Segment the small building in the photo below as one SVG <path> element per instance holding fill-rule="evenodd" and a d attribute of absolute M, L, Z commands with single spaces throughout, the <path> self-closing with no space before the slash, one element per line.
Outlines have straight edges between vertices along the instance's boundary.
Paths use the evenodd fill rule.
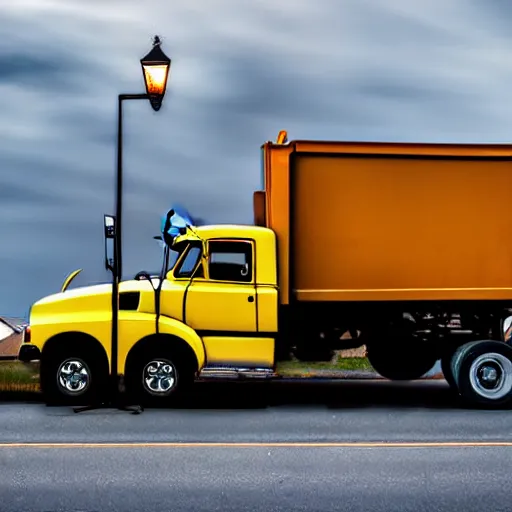
<path fill-rule="evenodd" d="M 18 355 L 19 349 L 22 342 L 25 328 L 29 324 L 22 319 L 7 317 L 0 317 L 0 359 L 5 358 L 11 358 Z"/>

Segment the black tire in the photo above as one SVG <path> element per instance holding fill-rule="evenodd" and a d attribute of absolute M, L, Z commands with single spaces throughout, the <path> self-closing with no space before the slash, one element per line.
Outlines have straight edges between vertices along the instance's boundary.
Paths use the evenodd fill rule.
<path fill-rule="evenodd" d="M 179 400 L 185 392 L 189 390 L 194 381 L 194 369 L 180 357 L 168 351 L 154 349 L 139 355 L 131 360 L 126 369 L 125 382 L 128 396 L 143 405 L 165 406 L 171 405 Z M 158 377 L 150 377 L 158 372 L 162 377 L 159 381 L 161 385 L 157 387 Z"/>
<path fill-rule="evenodd" d="M 512 404 L 512 348 L 503 342 L 487 341 L 470 342 L 458 348 L 452 359 L 451 368 L 461 398 L 468 404 L 494 408 L 499 408 Z"/>
<path fill-rule="evenodd" d="M 457 390 L 457 386 L 451 366 L 452 361 L 454 353 L 451 353 L 446 355 L 441 358 L 441 369 L 444 377 L 452 390 Z"/>
<path fill-rule="evenodd" d="M 368 359 L 374 370 L 382 376 L 390 380 L 403 381 L 415 380 L 419 379 L 429 372 L 434 366 L 437 360 L 436 355 L 420 350 L 415 352 L 413 347 L 399 347 L 383 343 L 383 347 L 372 346 L 368 347 L 367 352 Z"/>
<path fill-rule="evenodd" d="M 458 391 L 459 385 L 459 377 L 461 361 L 465 356 L 468 351 L 479 343 L 481 343 L 477 341 L 473 341 L 462 345 L 456 349 L 451 358 L 450 364 L 450 368 L 454 381 L 455 386 Z"/>
<path fill-rule="evenodd" d="M 79 347 L 67 347 L 55 350 L 43 356 L 40 367 L 40 376 L 41 388 L 44 400 L 47 405 L 98 405 L 108 392 L 108 365 L 92 351 Z M 68 387 L 65 386 L 64 372 L 73 371 L 79 382 L 68 380 Z"/>

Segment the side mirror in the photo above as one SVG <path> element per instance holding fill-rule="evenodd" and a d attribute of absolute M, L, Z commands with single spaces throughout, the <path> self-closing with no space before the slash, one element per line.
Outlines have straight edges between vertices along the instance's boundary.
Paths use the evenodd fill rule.
<path fill-rule="evenodd" d="M 104 215 L 104 226 L 105 248 L 105 268 L 110 271 L 114 273 L 116 253 L 115 249 L 116 235 L 116 226 L 115 217 L 110 215 Z"/>

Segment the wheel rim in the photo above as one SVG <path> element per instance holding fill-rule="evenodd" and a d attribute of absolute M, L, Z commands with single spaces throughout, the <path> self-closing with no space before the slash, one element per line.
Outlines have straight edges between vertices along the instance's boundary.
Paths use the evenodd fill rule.
<path fill-rule="evenodd" d="M 85 362 L 77 358 L 72 358 L 64 361 L 59 367 L 57 373 L 57 382 L 62 392 L 69 395 L 78 395 L 84 393 L 89 387 L 91 379 L 90 371 Z"/>
<path fill-rule="evenodd" d="M 143 371 L 143 385 L 147 392 L 155 396 L 164 396 L 170 394 L 176 386 L 177 380 L 176 370 L 174 366 L 170 361 L 162 359 L 155 359 L 146 364 Z"/>
<path fill-rule="evenodd" d="M 512 390 L 512 361 L 505 356 L 497 353 L 489 353 L 480 356 L 471 364 L 469 376 L 471 385 L 474 391 L 484 398 L 492 400 L 499 400 L 510 394 Z"/>

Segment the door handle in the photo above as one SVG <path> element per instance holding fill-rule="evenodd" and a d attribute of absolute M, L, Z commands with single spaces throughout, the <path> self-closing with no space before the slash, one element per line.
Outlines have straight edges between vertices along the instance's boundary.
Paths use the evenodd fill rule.
<path fill-rule="evenodd" d="M 248 297 L 248 302 L 252 303 L 253 301 L 254 303 L 254 295 L 253 297 L 252 295 Z"/>

